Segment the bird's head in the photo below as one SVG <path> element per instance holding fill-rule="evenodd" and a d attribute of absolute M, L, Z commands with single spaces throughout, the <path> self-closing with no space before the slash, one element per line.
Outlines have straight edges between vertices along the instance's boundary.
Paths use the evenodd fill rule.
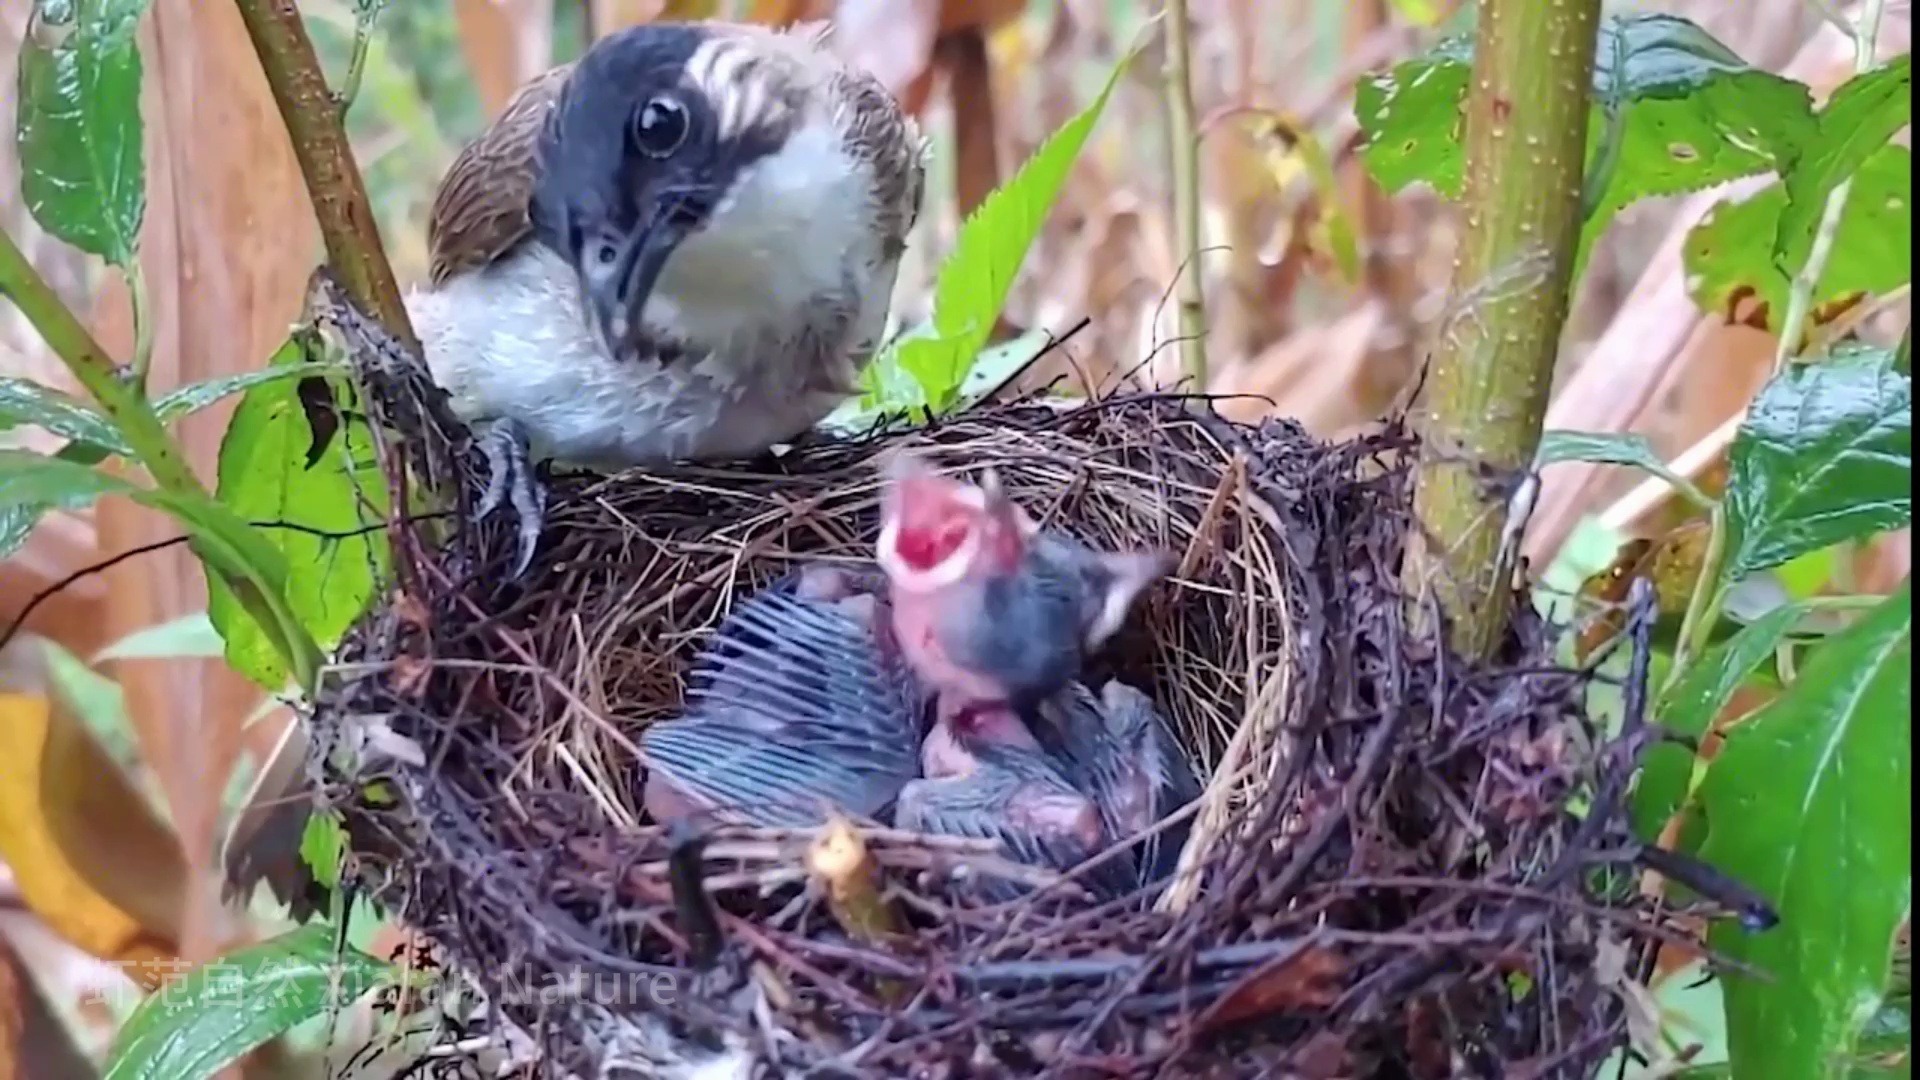
<path fill-rule="evenodd" d="M 876 561 L 896 588 L 912 592 L 930 592 L 973 577 L 1012 572 L 1023 558 L 1034 524 L 1001 490 L 997 477 L 990 472 L 984 484 L 976 485 L 938 474 L 922 457 L 902 452 L 886 463 L 880 536 L 876 545 Z"/>
<path fill-rule="evenodd" d="M 597 42 L 579 61 L 542 130 L 529 212 L 536 238 L 576 268 L 589 318 L 614 356 L 638 339 L 649 299 L 674 293 L 676 285 L 765 304 L 763 276 L 806 255 L 805 232 L 823 217 L 848 216 L 866 195 L 841 149 L 824 88 L 834 61 L 817 43 L 799 35 L 728 24 L 656 23 L 633 27 Z"/>

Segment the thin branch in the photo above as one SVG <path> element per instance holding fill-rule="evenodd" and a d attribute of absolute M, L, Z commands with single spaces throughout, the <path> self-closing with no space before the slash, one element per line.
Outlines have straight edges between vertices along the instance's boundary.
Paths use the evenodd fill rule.
<path fill-rule="evenodd" d="M 1198 135 L 1191 81 L 1191 30 L 1186 0 L 1166 0 L 1165 9 L 1168 36 L 1166 85 L 1176 250 L 1185 259 L 1198 253 L 1201 244 L 1198 157 Z M 1183 370 L 1197 391 L 1206 389 L 1208 368 L 1204 339 L 1206 325 L 1203 280 L 1197 258 L 1193 258 L 1178 279 L 1177 314 Z"/>
<path fill-rule="evenodd" d="M 341 90 L 334 96 L 343 120 L 357 96 L 361 86 L 374 28 L 387 0 L 360 0 L 355 9 L 354 34 L 348 69 L 343 79 Z"/>
<path fill-rule="evenodd" d="M 126 278 L 129 289 L 132 322 L 135 338 L 133 360 L 131 366 L 133 382 L 143 396 L 147 393 L 148 379 L 154 348 L 153 310 L 146 278 L 141 262 L 136 258 L 126 267 Z"/>
<path fill-rule="evenodd" d="M 1812 245 L 1805 261 L 1791 283 L 1786 314 L 1778 340 L 1774 366 L 1776 371 L 1800 354 L 1816 290 L 1832 251 L 1851 190 L 1853 177 L 1848 177 L 1830 192 Z M 1855 48 L 1855 75 L 1863 74 L 1872 69 L 1885 0 L 1865 0 L 1860 20 L 1851 35 Z"/>
<path fill-rule="evenodd" d="M 77 569 L 37 591 L 0 633 L 0 649 L 4 649 L 22 629 L 34 612 L 47 601 L 85 578 L 102 573 L 130 559 L 155 552 L 191 540 L 191 535 L 181 535 L 135 547 Z M 389 522 L 381 522 L 351 530 L 331 531 L 284 521 L 255 521 L 250 523 L 255 528 L 277 528 L 326 540 L 343 541 L 392 527 Z M 410 520 L 415 522 L 449 516 L 443 513 L 413 516 Z"/>
<path fill-rule="evenodd" d="M 339 102 L 330 90 L 295 0 L 235 0 L 286 126 L 311 199 L 330 262 L 353 299 L 413 351 L 419 349 L 392 270 L 384 252 L 366 190 L 344 130 Z"/>
<path fill-rule="evenodd" d="M 118 366 L 58 297 L 7 234 L 0 229 L 0 295 L 11 299 L 46 343 L 119 430 L 155 482 L 168 491 L 208 497 L 208 492 L 188 466 L 184 453 L 133 384 L 123 379 Z"/>

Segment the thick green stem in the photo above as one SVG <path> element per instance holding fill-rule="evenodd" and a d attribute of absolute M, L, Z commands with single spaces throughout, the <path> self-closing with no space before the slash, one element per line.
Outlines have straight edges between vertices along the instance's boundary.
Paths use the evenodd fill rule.
<path fill-rule="evenodd" d="M 375 316 L 391 333 L 417 352 L 419 347 L 406 312 L 397 283 L 383 249 L 367 194 L 344 129 L 339 103 L 330 90 L 295 0 L 236 0 L 293 145 L 324 240 L 329 261 L 357 305 Z"/>
<path fill-rule="evenodd" d="M 115 362 L 65 306 L 7 234 L 0 229 L 0 294 L 10 298 L 47 344 L 120 431 L 153 480 L 165 491 L 208 497 L 208 492 L 188 466 L 184 453 L 133 384 L 123 380 Z"/>
<path fill-rule="evenodd" d="M 1415 599 L 1433 595 L 1450 621 L 1452 645 L 1467 655 L 1483 656 L 1497 643 L 1506 620 L 1511 567 L 1498 565 L 1502 537 L 1507 527 L 1507 482 L 1528 467 L 1537 449 L 1568 298 L 1582 215 L 1582 194 L 1592 75 L 1601 4 L 1598 0 L 1479 0 L 1476 51 L 1466 109 L 1465 229 L 1456 263 L 1451 305 L 1433 351 L 1415 507 L 1421 530 L 1411 545 L 1404 575 Z"/>
<path fill-rule="evenodd" d="M 1170 162 L 1177 257 L 1181 260 L 1176 293 L 1179 345 L 1184 370 L 1196 394 L 1207 391 L 1206 325 L 1203 280 L 1199 262 L 1201 241 L 1197 127 L 1192 93 L 1190 24 L 1186 0 L 1166 0 L 1167 44 L 1166 96 L 1168 109 Z"/>

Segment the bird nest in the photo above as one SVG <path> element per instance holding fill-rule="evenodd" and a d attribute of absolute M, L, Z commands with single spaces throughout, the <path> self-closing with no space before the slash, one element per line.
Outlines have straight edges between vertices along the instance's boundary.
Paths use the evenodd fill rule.
<path fill-rule="evenodd" d="M 1598 673 L 1556 660 L 1557 633 L 1522 600 L 1494 661 L 1470 664 L 1415 631 L 1397 582 L 1409 522 L 1411 438 L 1397 423 L 1330 445 L 1283 419 L 1244 427 L 1176 396 L 982 405 L 926 426 L 802 446 L 757 464 L 553 478 L 545 536 L 530 571 L 514 580 L 510 522 L 429 534 L 425 525 L 396 525 L 392 592 L 348 638 L 312 718 L 323 799 L 346 820 L 354 875 L 427 945 L 421 958 L 484 1003 L 421 1066 L 454 1071 L 470 1048 L 517 1042 L 533 1076 L 680 1075 L 718 1059 L 744 1068 L 716 1075 L 923 1076 L 1581 1076 L 1625 1042 L 1636 982 L 1676 923 L 1641 903 L 1630 872 L 1604 872 L 1627 831 L 1618 798 L 1635 756 L 1599 733 L 1585 705 Z M 1053 873 L 1016 866 L 984 844 L 853 821 L 812 829 L 662 827 L 644 814 L 637 732 L 680 708 L 688 660 L 733 605 L 798 566 L 872 558 L 883 451 L 904 444 L 952 466 L 995 466 L 1009 494 L 1044 523 L 1103 547 L 1161 546 L 1178 557 L 1097 664 L 1153 696 L 1207 783 L 1175 883 L 1156 898 L 1096 902 Z M 437 400 L 394 349 L 336 305 L 332 313 L 366 377 L 365 405 L 392 432 L 376 447 L 396 488 L 436 482 L 470 506 L 480 485 Z M 1032 887 L 1021 899 L 990 903 L 964 887 L 969 876 L 1023 874 Z M 879 915 L 847 901 L 870 884 Z"/>

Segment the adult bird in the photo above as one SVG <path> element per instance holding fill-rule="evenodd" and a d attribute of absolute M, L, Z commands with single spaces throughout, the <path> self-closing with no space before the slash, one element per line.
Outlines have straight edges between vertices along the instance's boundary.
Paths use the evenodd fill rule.
<path fill-rule="evenodd" d="M 827 46 L 825 31 L 702 22 L 642 24 L 601 39 L 576 62 L 554 69 L 523 87 L 494 122 L 456 157 L 435 195 L 428 226 L 430 281 L 406 300 L 434 379 L 449 393 L 454 412 L 473 427 L 494 468 L 482 515 L 510 500 L 520 519 L 518 574 L 530 561 L 545 503 L 529 464 L 541 458 L 602 471 L 696 460 L 750 458 L 803 435 L 857 389 L 859 374 L 881 344 L 897 268 L 923 189 L 923 143 L 917 127 L 873 76 L 843 64 Z"/>
<path fill-rule="evenodd" d="M 753 456 L 803 434 L 848 395 L 880 342 L 905 237 L 917 217 L 923 184 L 923 142 L 916 126 L 874 78 L 837 60 L 820 29 L 776 30 L 726 22 L 644 24 L 601 39 L 580 58 L 532 80 L 453 162 L 437 190 L 428 221 L 429 281 L 405 298 L 431 374 L 476 434 L 494 469 L 480 515 L 509 502 L 519 518 L 516 577 L 530 564 L 540 532 L 545 496 L 529 465 L 543 459 L 600 469 Z M 282 900 L 305 911 L 313 885 L 296 852 L 312 801 L 300 794 L 307 737 L 297 729 L 269 763 L 229 834 L 224 855 L 230 892 L 240 896 L 265 879 Z"/>

